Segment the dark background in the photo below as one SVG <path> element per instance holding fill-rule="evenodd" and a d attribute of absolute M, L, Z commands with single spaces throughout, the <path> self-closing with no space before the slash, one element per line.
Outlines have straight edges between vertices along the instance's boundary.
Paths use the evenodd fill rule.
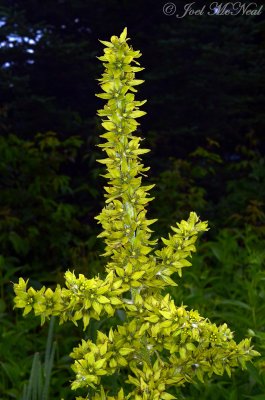
<path fill-rule="evenodd" d="M 265 293 L 255 289 L 256 282 L 263 282 L 258 265 L 264 266 L 265 208 L 265 130 L 265 73 L 265 9 L 259 16 L 241 15 L 207 15 L 207 6 L 203 14 L 177 18 L 176 14 L 183 14 L 185 1 L 174 1 L 176 9 L 175 15 L 165 15 L 163 7 L 167 1 L 135 0 L 44 0 L 1 0 L 0 5 L 0 312 L 1 324 L 3 383 L 1 388 L 7 399 L 16 398 L 28 377 L 33 353 L 45 346 L 46 331 L 39 331 L 33 318 L 24 322 L 20 315 L 13 312 L 13 293 L 11 281 L 17 281 L 19 276 L 29 277 L 36 288 L 63 282 L 63 272 L 69 268 L 89 276 L 104 272 L 103 243 L 95 237 L 101 231 L 94 219 L 103 206 L 104 169 L 95 161 L 102 156 L 96 145 L 103 130 L 96 112 L 105 103 L 94 95 L 100 91 L 98 81 L 104 69 L 97 57 L 102 55 L 103 46 L 97 39 L 107 40 L 113 35 L 119 35 L 127 25 L 131 45 L 142 52 L 140 63 L 145 69 L 136 77 L 146 80 L 135 97 L 149 100 L 142 108 L 148 113 L 142 118 L 138 134 L 145 138 L 144 147 L 152 149 L 144 158 L 144 163 L 151 168 L 145 181 L 158 184 L 151 194 L 157 198 L 150 205 L 149 216 L 160 220 L 154 225 L 155 237 L 167 234 L 170 225 L 187 216 L 192 209 L 208 221 L 211 229 L 202 241 L 202 251 L 195 266 L 196 276 L 188 273 L 186 283 L 175 298 L 185 295 L 190 307 L 198 307 L 211 317 L 229 321 L 242 338 L 254 325 L 264 336 L 265 326 L 263 305 Z M 57 358 L 58 377 L 63 375 L 61 387 L 68 388 L 69 361 L 61 356 L 70 352 L 74 338 L 84 335 L 71 326 L 67 342 L 64 333 L 57 333 L 64 346 Z M 265 383 L 260 383 L 258 375 L 264 366 L 252 374 L 248 389 L 241 389 L 250 375 L 243 375 L 241 383 L 234 381 L 234 389 L 228 389 L 229 396 L 234 394 L 262 395 Z M 239 318 L 238 303 L 234 303 L 231 314 L 221 314 L 215 299 L 223 297 L 246 304 Z M 53 396 L 70 396 L 66 389 L 59 394 L 56 378 L 53 387 Z M 215 382 L 205 397 L 218 396 Z M 200 9 L 209 2 L 197 0 L 192 9 Z M 256 260 L 255 271 L 248 266 L 250 257 Z M 189 399 L 204 398 L 195 391 Z M 219 400 L 229 398 L 221 390 Z M 249 281 L 256 291 L 250 296 Z M 253 308 L 260 317 L 254 319 Z M 16 370 L 17 359 L 23 360 Z M 253 257 L 247 252 L 255 248 Z M 249 228 L 254 236 L 249 239 Z M 23 338 L 20 346 L 17 337 Z"/>
<path fill-rule="evenodd" d="M 96 110 L 102 103 L 93 94 L 98 91 L 97 80 L 103 69 L 96 57 L 102 53 L 102 46 L 97 39 L 108 39 L 111 35 L 120 33 L 127 26 L 132 45 L 143 53 L 141 63 L 146 69 L 140 76 L 147 81 L 141 88 L 139 97 L 148 99 L 147 110 L 149 115 L 143 119 L 142 130 L 149 141 L 153 139 L 152 158 L 166 159 L 170 156 L 184 156 L 207 137 L 220 140 L 228 157 L 232 153 L 235 145 L 252 130 L 259 139 L 263 151 L 262 139 L 264 130 L 264 14 L 257 16 L 239 15 L 235 16 L 207 15 L 208 7 L 202 16 L 187 16 L 183 18 L 165 15 L 162 9 L 165 1 L 62 1 L 2 1 L 2 13 L 5 23 L 1 29 L 1 102 L 2 106 L 1 125 L 2 134 L 12 132 L 24 138 L 29 138 L 37 132 L 55 131 L 62 137 L 77 134 L 86 139 L 95 136 L 93 122 Z M 176 1 L 178 13 L 182 15 L 185 2 Z M 200 9 L 205 2 L 196 2 L 193 8 Z M 17 34 L 17 41 L 10 37 Z M 162 168 L 161 163 L 156 162 L 157 167 Z"/>

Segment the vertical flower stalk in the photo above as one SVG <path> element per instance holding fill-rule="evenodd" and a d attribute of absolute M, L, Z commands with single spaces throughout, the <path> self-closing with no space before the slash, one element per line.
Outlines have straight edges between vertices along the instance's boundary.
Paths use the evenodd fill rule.
<path fill-rule="evenodd" d="M 110 256 L 112 261 L 107 266 L 107 272 L 112 271 L 133 289 L 142 285 L 138 280 L 144 280 L 144 276 L 148 276 L 148 272 L 152 264 L 147 257 L 156 241 L 150 240 L 151 231 L 149 226 L 157 220 L 147 220 L 146 215 L 146 205 L 152 200 L 149 196 L 149 190 L 155 185 L 142 186 L 142 177 L 147 170 L 141 162 L 139 156 L 148 152 L 149 150 L 139 148 L 141 138 L 133 135 L 139 124 L 136 120 L 147 113 L 138 108 L 146 102 L 135 100 L 136 86 L 142 83 L 142 80 L 135 79 L 135 74 L 143 69 L 136 60 L 142 54 L 138 51 L 134 51 L 127 43 L 127 32 L 126 27 L 119 38 L 113 35 L 110 42 L 101 41 L 105 46 L 104 55 L 98 58 L 103 62 L 105 69 L 102 77 L 99 81 L 103 92 L 96 96 L 108 100 L 104 108 L 98 111 L 98 115 L 103 118 L 102 126 L 108 131 L 100 136 L 108 141 L 100 146 L 109 158 L 97 161 L 106 165 L 107 172 L 104 176 L 108 179 L 108 184 L 105 188 L 106 205 L 97 218 L 103 228 L 103 232 L 98 236 L 104 238 L 106 245 L 105 256 Z"/>

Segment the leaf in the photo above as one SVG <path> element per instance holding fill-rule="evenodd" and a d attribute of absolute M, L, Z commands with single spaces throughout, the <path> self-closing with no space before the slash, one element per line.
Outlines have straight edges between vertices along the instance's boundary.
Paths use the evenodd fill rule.
<path fill-rule="evenodd" d="M 168 393 L 165 393 L 161 394 L 161 399 L 165 400 L 169 400 L 176 399 L 176 397 Z"/>
<path fill-rule="evenodd" d="M 132 118 L 136 118 L 146 115 L 146 112 L 144 111 L 137 110 L 132 112 L 131 111 L 130 117 Z"/>
<path fill-rule="evenodd" d="M 110 297 L 110 299 L 109 299 L 111 304 L 114 305 L 118 305 L 123 304 L 121 300 L 119 298 L 115 297 Z"/>
<path fill-rule="evenodd" d="M 120 36 L 120 41 L 123 42 L 126 40 L 127 34 L 127 28 L 126 26 Z"/>
<path fill-rule="evenodd" d="M 173 286 L 178 286 L 171 278 L 165 275 L 161 275 L 162 278 L 168 285 Z"/>
<path fill-rule="evenodd" d="M 154 315 L 149 316 L 151 317 L 145 317 L 145 321 L 146 320 L 152 323 L 157 323 L 159 320 L 159 316 L 154 314 Z"/>
<path fill-rule="evenodd" d="M 102 125 L 106 130 L 111 131 L 115 130 L 116 128 L 115 124 L 113 122 L 109 121 L 106 121 L 102 123 Z"/>
<path fill-rule="evenodd" d="M 96 301 L 94 301 L 93 303 L 92 301 L 92 306 L 94 310 L 95 310 L 98 315 L 100 315 L 102 310 L 103 306 Z"/>
<path fill-rule="evenodd" d="M 200 382 L 204 383 L 203 374 L 203 373 L 200 367 L 199 366 L 196 370 L 196 375 Z"/>
<path fill-rule="evenodd" d="M 130 81 L 130 85 L 134 86 L 139 85 L 145 82 L 143 81 L 145 80 L 138 80 L 134 79 L 136 80 Z"/>
<path fill-rule="evenodd" d="M 186 357 L 186 348 L 184 347 L 180 347 L 179 351 L 180 357 L 181 359 L 185 359 Z"/>
<path fill-rule="evenodd" d="M 101 295 L 97 297 L 97 301 L 102 304 L 105 304 L 110 302 L 110 299 L 102 295 Z"/>
<path fill-rule="evenodd" d="M 122 348 L 119 350 L 119 354 L 121 354 L 123 356 L 127 355 L 135 351 L 134 350 L 133 348 Z"/>
<path fill-rule="evenodd" d="M 145 273 L 145 271 L 138 271 L 134 273 L 131 275 L 131 277 L 133 280 L 137 280 L 141 278 L 142 278 L 142 277 Z"/>
<path fill-rule="evenodd" d="M 95 96 L 103 99 L 107 99 L 107 100 L 111 98 L 112 97 L 111 94 L 107 93 L 98 93 L 100 94 L 95 94 Z"/>
<path fill-rule="evenodd" d="M 160 314 L 165 318 L 168 319 L 172 319 L 172 314 L 171 313 L 167 311 L 163 311 L 159 310 Z"/>
<path fill-rule="evenodd" d="M 105 360 L 107 359 L 103 358 L 98 360 L 95 362 L 95 369 L 101 369 L 105 363 L 107 361 Z"/>
<path fill-rule="evenodd" d="M 226 299 L 218 301 L 218 304 L 227 305 L 229 305 L 242 308 L 248 310 L 252 310 L 251 306 L 241 301 L 237 300 L 227 300 Z"/>
<path fill-rule="evenodd" d="M 29 244 L 27 240 L 28 239 L 24 239 L 15 232 L 13 231 L 14 232 L 10 232 L 9 237 L 10 242 L 11 242 L 16 253 L 19 254 L 25 255 L 28 253 L 29 249 Z"/>
<path fill-rule="evenodd" d="M 110 42 L 102 40 L 99 40 L 101 43 L 108 47 L 113 47 L 113 44 Z"/>
<path fill-rule="evenodd" d="M 196 350 L 196 346 L 192 343 L 187 343 L 186 346 L 187 350 L 191 351 L 195 351 Z"/>

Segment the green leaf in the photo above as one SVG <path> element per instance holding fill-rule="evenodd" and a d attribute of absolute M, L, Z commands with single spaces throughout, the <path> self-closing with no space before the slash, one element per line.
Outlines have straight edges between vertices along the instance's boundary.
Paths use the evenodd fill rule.
<path fill-rule="evenodd" d="M 110 302 L 110 299 L 102 295 L 101 295 L 97 297 L 97 301 L 102 304 L 105 304 Z"/>
<path fill-rule="evenodd" d="M 146 115 L 146 112 L 138 110 L 131 112 L 130 115 L 131 118 L 136 118 Z"/>
<path fill-rule="evenodd" d="M 126 40 L 127 34 L 127 28 L 126 26 L 120 36 L 120 41 L 123 42 Z"/>

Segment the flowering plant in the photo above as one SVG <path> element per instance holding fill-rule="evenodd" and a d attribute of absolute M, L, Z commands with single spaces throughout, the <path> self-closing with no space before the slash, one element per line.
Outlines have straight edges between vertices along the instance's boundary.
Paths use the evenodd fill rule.
<path fill-rule="evenodd" d="M 106 205 L 96 218 L 104 230 L 99 236 L 105 240 L 105 256 L 109 257 L 106 267 L 106 277 L 87 279 L 82 273 L 77 277 L 74 272 L 66 271 L 65 276 L 65 287 L 57 286 L 54 291 L 44 287 L 38 291 L 31 287 L 27 289 L 27 282 L 22 277 L 14 286 L 15 296 L 15 307 L 24 308 L 23 316 L 32 311 L 41 318 L 42 324 L 53 315 L 59 317 L 60 323 L 70 320 L 75 324 L 82 319 L 85 331 L 91 318 L 98 320 L 106 314 L 109 318 L 123 309 L 123 323 L 109 330 L 108 335 L 98 330 L 96 341 L 85 340 L 70 354 L 74 360 L 73 369 L 76 375 L 71 385 L 73 390 L 83 388 L 91 399 L 120 400 L 126 399 L 145 400 L 167 400 L 177 398 L 168 392 L 169 387 L 190 383 L 196 378 L 203 382 L 205 375 L 210 376 L 214 373 L 220 375 L 226 371 L 230 376 L 232 368 L 239 366 L 245 369 L 246 361 L 259 354 L 251 348 L 250 339 L 244 339 L 238 345 L 233 339 L 233 335 L 226 324 L 217 326 L 194 310 L 188 311 L 184 305 L 177 306 L 168 293 L 163 296 L 163 290 L 170 286 L 177 286 L 171 275 L 175 273 L 182 277 L 182 269 L 192 265 L 188 259 L 195 250 L 195 244 L 200 232 L 207 231 L 207 222 L 201 222 L 195 212 L 191 212 L 187 221 L 182 221 L 171 227 L 173 233 L 162 239 L 163 245 L 155 248 L 157 241 L 152 239 L 150 225 L 157 221 L 146 219 L 146 206 L 150 202 L 149 191 L 154 185 L 142 186 L 142 177 L 148 169 L 141 162 L 140 156 L 150 150 L 139 148 L 141 138 L 133 135 L 139 125 L 137 119 L 146 113 L 139 108 L 146 102 L 135 100 L 136 86 L 144 82 L 135 78 L 135 73 L 143 69 L 136 60 L 141 55 L 139 51 L 134 51 L 128 44 L 126 27 L 119 37 L 112 36 L 110 42 L 102 41 L 105 46 L 104 55 L 99 57 L 105 68 L 100 83 L 103 93 L 96 95 L 108 102 L 97 114 L 103 119 L 102 125 L 107 131 L 100 136 L 107 141 L 99 145 L 108 156 L 98 162 L 106 164 L 108 184 L 105 188 Z M 128 378 L 118 392 L 110 395 L 104 387 L 104 376 L 119 373 L 122 369 Z"/>

